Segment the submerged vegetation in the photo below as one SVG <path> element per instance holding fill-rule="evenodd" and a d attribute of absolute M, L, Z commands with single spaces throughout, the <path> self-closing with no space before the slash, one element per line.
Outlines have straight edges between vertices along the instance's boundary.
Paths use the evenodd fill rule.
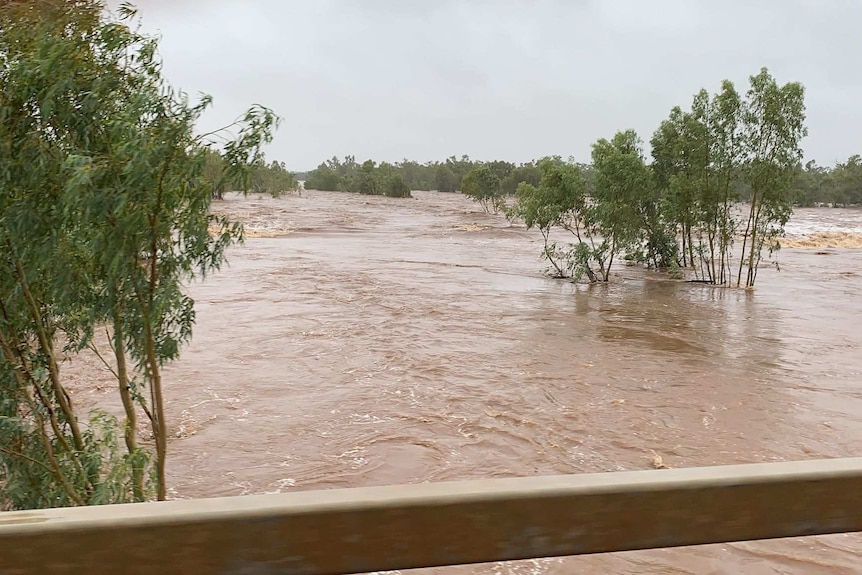
<path fill-rule="evenodd" d="M 167 427 L 162 375 L 164 365 L 178 357 L 181 345 L 190 338 L 195 316 L 194 303 L 185 293 L 186 282 L 220 268 L 228 246 L 242 238 L 242 227 L 208 211 L 213 196 L 227 184 L 244 189 L 273 185 L 268 177 L 284 168 L 263 170 L 259 147 L 270 140 L 279 119 L 268 109 L 254 106 L 235 125 L 239 135 L 217 150 L 193 130 L 198 119 L 211 102 L 207 96 L 194 105 L 163 81 L 156 40 L 135 31 L 133 9 L 124 4 L 115 19 L 95 0 L 47 0 L 39 3 L 15 2 L 0 5 L 0 186 L 0 463 L 0 510 L 166 499 Z M 103 412 L 81 413 L 70 395 L 61 364 L 86 350 L 98 355 L 112 374 L 124 413 L 122 422 Z"/>
<path fill-rule="evenodd" d="M 309 172 L 296 174 L 297 179 L 305 180 L 305 188 L 326 191 L 357 191 L 365 194 L 354 183 L 362 168 L 371 162 L 370 166 L 393 177 L 397 176 L 408 190 L 434 190 L 444 192 L 463 191 L 466 177 L 473 171 L 482 167 L 487 167 L 499 181 L 495 194 L 500 195 L 513 195 L 520 182 L 538 182 L 539 175 L 536 163 L 532 162 L 518 166 L 511 163 L 502 161 L 484 162 L 473 160 L 466 156 L 448 158 L 442 162 L 430 162 L 423 164 L 406 159 L 392 164 L 383 162 L 378 165 L 370 160 L 358 165 L 354 156 L 346 156 L 342 161 L 335 157 L 321 163 L 316 169 Z M 493 207 L 494 202 L 488 202 L 484 199 L 480 200 L 489 207 Z"/>
<path fill-rule="evenodd" d="M 831 168 L 822 168 L 812 162 L 802 165 L 801 139 L 806 135 L 803 85 L 794 81 L 780 86 L 765 68 L 750 77 L 748 90 L 741 95 L 730 81 L 723 81 L 715 95 L 700 89 L 687 109 L 675 106 L 649 139 L 650 157 L 646 155 L 644 143 L 634 131 L 627 130 L 593 144 L 589 165 L 552 156 L 517 166 L 505 161 L 480 162 L 465 156 L 421 164 L 407 159 L 394 164 L 366 162 L 360 166 L 351 155 L 340 161 L 335 157 L 304 175 L 307 189 L 380 193 L 381 187 L 359 185 L 372 169 L 383 170 L 412 190 L 460 191 L 481 205 L 486 212 L 501 212 L 539 230 L 544 240 L 542 255 L 549 263 L 549 273 L 555 277 L 608 281 L 612 264 L 620 259 L 670 272 L 672 276 L 720 286 L 754 287 L 763 257 L 780 249 L 780 239 L 794 206 L 835 205 L 862 205 L 862 159 L 857 155 Z"/>
<path fill-rule="evenodd" d="M 508 215 L 523 218 L 528 228 L 538 227 L 544 239 L 543 257 L 549 261 L 553 276 L 579 279 L 585 275 L 592 282 L 609 280 L 610 268 L 617 257 L 680 275 L 688 269 L 698 281 L 719 285 L 753 288 L 764 251 L 775 251 L 795 201 L 793 183 L 802 154 L 799 142 L 805 134 L 803 88 L 799 83 L 778 84 L 764 69 L 750 79 L 750 88 L 742 98 L 729 81 L 723 82 L 720 92 L 711 97 L 704 89 L 697 93 L 688 112 L 676 107 L 651 137 L 652 163 L 647 163 L 640 138 L 631 130 L 617 133 L 611 140 L 600 139 L 592 148 L 593 181 L 588 187 L 579 167 L 555 158 L 539 162 L 542 178 L 539 186 L 520 184 L 517 204 Z M 573 241 L 560 245 L 550 237 L 554 227 L 574 235 Z M 740 183 L 748 193 L 740 194 Z"/>
<path fill-rule="evenodd" d="M 781 247 L 779 242 L 794 205 L 810 205 L 819 201 L 843 204 L 862 201 L 862 161 L 856 156 L 828 171 L 809 163 L 803 169 L 800 142 L 806 134 L 803 85 L 795 82 L 779 85 L 765 67 L 749 79 L 749 89 L 741 95 L 730 81 L 723 81 L 717 94 L 699 90 L 688 109 L 674 107 L 649 140 L 651 158 L 647 158 L 641 138 L 630 129 L 593 143 L 590 165 L 552 157 L 517 166 L 506 161 L 478 162 L 466 156 L 422 164 L 406 160 L 395 164 L 356 163 L 354 157 L 332 158 L 304 176 L 309 189 L 395 195 L 391 189 L 460 191 L 481 205 L 486 212 L 504 212 L 508 218 L 523 220 L 529 229 L 538 229 L 544 240 L 542 255 L 549 263 L 549 273 L 556 277 L 609 282 L 612 265 L 620 259 L 670 272 L 672 276 L 720 286 L 754 287 L 764 253 L 770 254 Z"/>
<path fill-rule="evenodd" d="M 862 158 L 858 155 L 853 155 L 844 162 L 831 167 L 818 166 L 813 160 L 808 162 L 803 166 L 798 166 L 795 172 L 795 179 L 792 185 L 792 192 L 794 201 L 797 205 L 810 207 L 817 206 L 862 206 Z"/>
<path fill-rule="evenodd" d="M 242 226 L 210 212 L 211 204 L 232 189 L 277 195 L 299 189 L 298 178 L 309 189 L 409 198 L 412 190 L 462 191 L 489 212 L 500 212 L 540 233 L 551 276 L 594 283 L 610 281 L 614 263 L 621 260 L 713 285 L 753 288 L 764 256 L 776 250 L 794 205 L 862 204 L 862 159 L 856 155 L 830 169 L 801 164 L 805 114 L 802 84 L 778 84 L 765 68 L 751 78 L 744 95 L 726 80 L 715 95 L 699 90 L 688 108 L 674 107 L 646 144 L 632 129 L 593 143 L 589 165 L 554 156 L 522 164 L 451 157 L 437 163 L 356 161 L 354 156 L 329 159 L 307 174 L 292 174 L 282 162 L 267 161 L 259 148 L 270 141 L 279 119 L 267 108 L 253 107 L 233 125 L 239 136 L 213 144 L 212 134 L 196 135 L 195 126 L 211 99 L 194 104 L 163 81 L 156 40 L 135 31 L 133 10 L 125 4 L 114 18 L 98 0 L 0 4 L 0 183 L 0 493 L 0 510 L 166 499 L 167 428 L 162 372 L 191 336 L 196 311 L 183 286 L 221 267 L 227 247 L 242 240 Z M 85 352 L 94 354 L 112 374 L 123 411 L 122 421 L 98 410 L 84 416 L 72 400 L 61 364 Z"/>
<path fill-rule="evenodd" d="M 205 149 L 204 177 L 212 187 L 212 195 L 214 199 L 223 199 L 225 194 L 229 191 L 237 189 L 248 190 L 255 193 L 261 193 L 279 197 L 286 193 L 300 191 L 300 186 L 293 173 L 289 172 L 283 162 L 273 161 L 267 164 L 262 152 L 248 168 L 245 183 L 241 179 L 229 178 L 226 174 L 226 160 L 220 151 L 212 149 Z"/>
<path fill-rule="evenodd" d="M 379 165 L 369 159 L 359 165 L 352 156 L 347 156 L 342 163 L 336 157 L 323 163 L 320 167 L 306 176 L 304 187 L 308 189 L 314 189 L 328 191 L 341 191 L 372 195 L 383 195 L 391 197 L 411 197 L 410 188 L 392 165 L 384 162 Z"/>

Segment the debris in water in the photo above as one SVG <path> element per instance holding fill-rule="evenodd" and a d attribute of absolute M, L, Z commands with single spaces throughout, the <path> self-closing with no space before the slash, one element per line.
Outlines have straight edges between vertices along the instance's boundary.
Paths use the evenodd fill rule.
<path fill-rule="evenodd" d="M 464 225 L 458 226 L 453 226 L 452 230 L 453 229 L 457 231 L 470 231 L 468 232 L 483 231 L 490 228 L 489 226 L 472 223 Z"/>
<path fill-rule="evenodd" d="M 670 467 L 664 463 L 662 457 L 653 450 L 651 450 L 652 455 L 653 455 L 651 463 L 654 469 L 670 469 Z"/>

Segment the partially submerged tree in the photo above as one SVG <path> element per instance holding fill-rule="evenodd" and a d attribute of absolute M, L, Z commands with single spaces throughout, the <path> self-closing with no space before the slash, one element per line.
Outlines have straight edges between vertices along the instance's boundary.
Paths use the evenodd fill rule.
<path fill-rule="evenodd" d="M 521 183 L 528 183 L 534 186 L 538 186 L 541 178 L 541 174 L 536 162 L 529 162 L 514 168 L 501 182 L 501 189 L 504 194 L 508 195 L 512 195 L 516 194 L 518 187 Z"/>
<path fill-rule="evenodd" d="M 612 140 L 601 139 L 593 145 L 592 155 L 595 178 L 590 218 L 593 224 L 595 232 L 603 238 L 603 250 L 607 258 L 607 264 L 602 266 L 602 280 L 608 281 L 614 258 L 620 253 L 638 250 L 645 235 L 652 235 L 651 225 L 655 217 L 656 198 L 653 193 L 651 174 L 644 160 L 640 140 L 633 130 L 616 133 Z"/>
<path fill-rule="evenodd" d="M 277 198 L 286 193 L 299 191 L 299 185 L 294 174 L 288 171 L 284 163 L 275 161 L 267 163 L 263 155 L 256 159 L 247 176 L 248 180 L 244 185 L 242 181 L 232 182 L 228 180 L 225 171 L 225 163 L 221 153 L 213 149 L 207 149 L 205 155 L 204 176 L 213 189 L 212 195 L 214 199 L 223 199 L 226 192 L 233 189 L 242 190 L 246 188 L 255 193 L 268 194 Z"/>
<path fill-rule="evenodd" d="M 310 172 L 305 182 L 305 188 L 309 189 L 325 191 L 341 191 L 344 186 L 344 178 L 328 163 L 324 162 L 316 169 Z"/>
<path fill-rule="evenodd" d="M 406 198 L 412 197 L 410 189 L 402 177 L 391 164 L 384 162 L 377 168 L 375 176 L 377 182 L 376 187 L 379 193 L 387 197 Z"/>
<path fill-rule="evenodd" d="M 230 186 L 224 176 L 224 162 L 220 153 L 215 150 L 206 150 L 204 154 L 205 161 L 204 162 L 203 174 L 206 179 L 212 188 L 211 196 L 215 199 L 222 200 L 227 192 L 230 191 Z"/>
<path fill-rule="evenodd" d="M 97 0 L 48 0 L 39 3 L 15 2 L 0 7 L 0 180 L 4 192 L 0 197 L 0 409 L 0 508 L 24 508 L 107 503 L 166 498 L 167 427 L 162 376 L 163 365 L 178 357 L 180 346 L 190 338 L 194 317 L 193 301 L 182 290 L 187 281 L 220 268 L 228 245 L 242 238 L 241 227 L 209 212 L 210 202 L 224 180 L 247 189 L 260 146 L 270 140 L 278 118 L 266 108 L 254 107 L 241 119 L 239 136 L 222 147 L 222 177 L 214 181 L 208 136 L 195 136 L 194 125 L 211 100 L 192 105 L 163 81 L 154 39 L 134 31 L 128 23 L 135 13 L 127 4 L 120 9 L 120 20 L 109 17 Z M 113 352 L 112 361 L 99 354 L 115 377 L 126 418 L 122 426 L 106 414 L 95 411 L 87 421 L 80 415 L 66 387 L 60 366 L 63 359 L 89 347 L 98 353 L 93 334 L 106 327 Z M 153 448 L 139 441 L 138 417 L 148 420 Z M 124 454 L 115 441 L 118 430 L 125 440 Z"/>
<path fill-rule="evenodd" d="M 751 87 L 743 100 L 729 81 L 724 81 L 720 92 L 711 97 L 703 89 L 694 97 L 690 113 L 675 108 L 652 137 L 654 181 L 664 198 L 663 209 L 665 221 L 675 228 L 681 243 L 681 265 L 692 269 L 698 278 L 711 284 L 753 287 L 764 249 L 775 251 L 797 194 L 792 185 L 801 157 L 800 141 L 804 134 L 804 89 L 796 82 L 780 87 L 763 68 L 759 74 L 750 78 Z M 739 200 L 749 201 L 748 218 L 740 218 L 732 209 Z M 738 263 L 733 270 L 734 245 L 741 240 Z M 740 197 L 740 183 L 744 184 L 745 197 Z"/>
<path fill-rule="evenodd" d="M 449 167 L 444 165 L 438 168 L 435 177 L 435 182 L 436 190 L 442 192 L 455 192 L 457 189 L 456 177 L 454 173 Z"/>
<path fill-rule="evenodd" d="M 297 191 L 299 190 L 299 185 L 293 174 L 287 170 L 283 162 L 272 161 L 268 165 L 262 157 L 251 167 L 250 182 L 251 192 L 267 194 L 277 198 L 286 193 Z"/>
<path fill-rule="evenodd" d="M 385 162 L 378 166 L 371 160 L 367 160 L 344 182 L 344 191 L 368 195 L 384 195 L 390 197 L 411 197 L 410 190 L 404 182 L 402 177 L 395 171 L 392 165 Z"/>
<path fill-rule="evenodd" d="M 571 163 L 567 163 L 556 157 L 542 159 L 538 164 L 538 170 L 541 175 L 538 186 L 523 181 L 516 191 L 517 203 L 515 208 L 509 211 L 509 217 L 522 217 L 528 229 L 537 228 L 543 236 L 544 243 L 542 257 L 551 264 L 552 275 L 559 278 L 588 276 L 591 282 L 599 279 L 593 268 L 595 262 L 601 267 L 604 262 L 601 251 L 597 246 L 588 218 L 587 203 L 583 178 L 579 167 Z M 569 232 L 576 241 L 561 245 L 550 238 L 554 228 Z"/>
<path fill-rule="evenodd" d="M 513 196 L 520 182 L 528 182 L 538 186 L 539 176 L 535 161 L 517 166 L 509 162 L 497 160 L 485 162 L 471 159 L 466 155 L 459 158 L 452 156 L 443 161 L 426 162 L 421 164 L 412 160 L 404 159 L 394 164 L 380 163 L 391 168 L 391 173 L 400 177 L 407 190 L 434 190 L 442 192 L 456 192 L 461 188 L 464 177 L 472 170 L 484 165 L 500 180 L 500 189 L 502 194 Z M 326 191 L 346 191 L 361 168 L 350 155 L 342 161 L 335 157 L 320 164 L 316 169 L 304 174 L 305 188 Z M 494 205 L 489 203 L 489 209 Z"/>
<path fill-rule="evenodd" d="M 653 162 L 647 165 L 638 136 L 632 131 L 619 132 L 610 140 L 601 139 L 592 146 L 592 166 L 578 166 L 585 191 L 582 206 L 560 205 L 557 185 L 549 178 L 565 164 L 558 159 L 539 162 L 540 184 L 521 184 L 517 192 L 518 206 L 509 213 L 523 217 L 529 227 L 538 227 L 544 238 L 543 256 L 550 260 L 556 276 L 567 277 L 578 268 L 593 281 L 607 281 L 616 257 L 623 255 L 629 263 L 638 263 L 682 275 L 686 269 L 701 283 L 753 288 L 764 250 L 776 251 L 793 206 L 801 194 L 824 194 L 826 188 L 856 198 L 855 185 L 862 180 L 862 159 L 852 158 L 829 173 L 808 165 L 806 188 L 793 187 L 793 179 L 802 171 L 800 141 L 805 134 L 804 89 L 798 82 L 779 86 L 765 69 L 750 78 L 750 88 L 743 99 L 728 80 L 723 82 L 720 91 L 711 97 L 704 89 L 697 93 L 688 112 L 676 106 L 651 138 Z M 567 248 L 552 240 L 551 231 L 555 226 L 566 230 L 565 221 L 579 222 L 581 236 Z M 469 188 L 476 199 L 489 197 L 479 185 Z M 740 200 L 749 202 L 744 217 L 735 208 Z M 838 181 L 846 181 L 846 189 L 838 187 Z"/>
<path fill-rule="evenodd" d="M 379 165 L 372 160 L 367 160 L 360 165 L 356 163 L 353 156 L 347 156 L 343 163 L 335 157 L 321 164 L 318 168 L 310 173 L 305 183 L 305 188 L 324 191 L 343 191 L 368 195 L 381 195 L 406 198 L 412 197 L 408 186 L 396 167 L 391 164 L 384 162 Z"/>
<path fill-rule="evenodd" d="M 464 176 L 461 188 L 462 193 L 470 197 L 481 205 L 485 212 L 489 212 L 492 208 L 497 212 L 501 206 L 500 201 L 502 197 L 500 183 L 500 178 L 494 172 L 489 165 L 482 165 L 473 169 Z"/>
<path fill-rule="evenodd" d="M 742 257 L 738 268 L 737 285 L 741 285 L 743 270 L 746 266 L 745 287 L 753 287 L 764 247 L 772 251 L 779 248 L 777 240 L 783 233 L 783 229 L 792 212 L 791 186 L 796 167 L 802 158 L 801 140 L 807 133 L 805 125 L 804 87 L 798 83 L 788 83 L 781 87 L 764 67 L 757 76 L 752 76 L 742 117 L 742 135 L 745 156 L 742 165 L 743 175 L 751 190 L 750 207 L 743 237 Z"/>
<path fill-rule="evenodd" d="M 722 92 L 712 97 L 703 89 L 693 99 L 691 112 L 684 112 L 678 107 L 673 109 L 668 120 L 663 122 L 651 140 L 654 161 L 653 170 L 655 186 L 664 199 L 662 207 L 665 221 L 672 227 L 680 240 L 681 267 L 692 267 L 696 275 L 712 283 L 728 282 L 734 224 L 731 208 L 736 199 L 733 184 L 741 152 L 739 130 L 740 100 L 731 83 L 724 81 Z"/>

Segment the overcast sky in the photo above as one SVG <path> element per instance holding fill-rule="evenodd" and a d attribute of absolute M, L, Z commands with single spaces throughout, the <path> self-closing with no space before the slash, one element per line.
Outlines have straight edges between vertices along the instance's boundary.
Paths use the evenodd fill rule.
<path fill-rule="evenodd" d="M 144 30 L 160 34 L 165 73 L 172 85 L 194 95 L 201 91 L 214 96 L 214 106 L 201 122 L 206 130 L 227 123 L 255 102 L 273 108 L 284 120 L 266 156 L 285 162 L 293 170 L 310 169 L 332 155 L 356 154 L 358 160 L 437 160 L 453 154 L 520 162 L 552 153 L 588 161 L 591 142 L 631 127 L 646 141 L 673 105 L 687 106 L 701 86 L 714 93 L 726 77 L 743 92 L 749 77 L 765 65 L 780 82 L 801 81 L 806 87 L 809 136 L 804 142 L 805 156 L 826 165 L 862 151 L 862 33 L 862 3 L 858 0 L 520 0 L 137 0 Z"/>

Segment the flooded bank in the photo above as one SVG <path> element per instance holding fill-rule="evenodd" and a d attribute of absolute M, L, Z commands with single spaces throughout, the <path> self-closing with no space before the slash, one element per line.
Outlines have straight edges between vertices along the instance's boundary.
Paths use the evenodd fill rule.
<path fill-rule="evenodd" d="M 417 192 L 414 201 L 306 191 L 302 197 L 229 199 L 216 207 L 249 223 L 250 238 L 230 252 L 230 266 L 191 289 L 198 310 L 194 340 L 164 376 L 172 438 L 168 466 L 173 497 L 202 497 L 443 480 L 647 469 L 659 458 L 669 467 L 857 456 L 862 434 L 862 250 L 833 247 L 781 249 L 779 269 L 764 267 L 755 293 L 668 281 L 660 274 L 619 266 L 610 285 L 579 286 L 542 277 L 539 236 L 482 211 L 461 195 Z M 672 573 L 857 573 L 862 536 L 843 535 L 425 570 L 421 573 L 472 574 Z M 802 210 L 789 228 L 799 237 L 817 233 L 856 233 L 851 226 L 833 228 L 834 219 L 857 217 L 840 210 Z"/>

